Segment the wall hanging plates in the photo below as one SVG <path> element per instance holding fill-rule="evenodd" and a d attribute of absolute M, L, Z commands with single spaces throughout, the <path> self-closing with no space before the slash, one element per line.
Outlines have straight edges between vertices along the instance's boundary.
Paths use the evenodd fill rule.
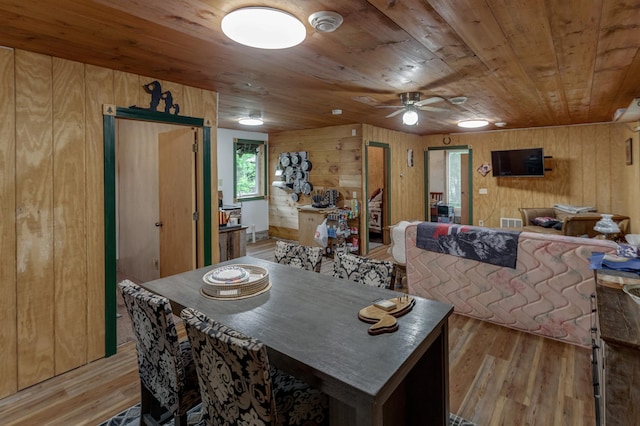
<path fill-rule="evenodd" d="M 304 181 L 302 184 L 301 189 L 303 194 L 305 195 L 309 195 L 313 190 L 313 186 L 310 182 Z"/>

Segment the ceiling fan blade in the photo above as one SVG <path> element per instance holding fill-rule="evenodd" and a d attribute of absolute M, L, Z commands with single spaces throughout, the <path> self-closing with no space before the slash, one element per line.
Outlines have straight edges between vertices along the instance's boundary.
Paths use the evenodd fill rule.
<path fill-rule="evenodd" d="M 420 106 L 417 108 L 423 111 L 444 112 L 449 111 L 450 111 L 449 109 L 436 107 L 426 106 Z"/>
<path fill-rule="evenodd" d="M 375 108 L 404 108 L 404 106 L 402 105 L 377 105 L 379 106 L 375 106 Z"/>
<path fill-rule="evenodd" d="M 394 112 L 393 112 L 385 117 L 386 118 L 390 118 L 395 116 L 405 111 L 405 108 L 403 108 L 398 110 Z"/>
<path fill-rule="evenodd" d="M 422 106 L 438 102 L 444 101 L 445 99 L 441 97 L 435 96 L 413 103 L 417 106 Z"/>

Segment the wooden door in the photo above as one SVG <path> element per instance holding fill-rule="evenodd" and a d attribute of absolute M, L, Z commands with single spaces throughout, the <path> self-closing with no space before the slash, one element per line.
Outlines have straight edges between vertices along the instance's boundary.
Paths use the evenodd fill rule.
<path fill-rule="evenodd" d="M 194 269 L 196 265 L 196 222 L 193 217 L 196 212 L 196 158 L 193 148 L 196 137 L 194 129 L 186 128 L 159 134 L 158 139 L 159 199 L 159 214 L 158 223 L 160 247 L 159 264 L 160 276 L 163 277 Z"/>
<path fill-rule="evenodd" d="M 468 163 L 469 155 L 465 153 L 466 154 L 461 154 L 460 162 L 461 194 L 461 224 L 469 224 L 469 172 Z"/>

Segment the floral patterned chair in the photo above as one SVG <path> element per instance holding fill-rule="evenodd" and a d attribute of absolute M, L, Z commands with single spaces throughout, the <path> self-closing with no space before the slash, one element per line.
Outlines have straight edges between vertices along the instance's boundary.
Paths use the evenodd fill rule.
<path fill-rule="evenodd" d="M 314 247 L 306 246 L 294 243 L 290 243 L 282 241 L 276 241 L 276 245 L 274 255 L 277 263 L 284 264 L 300 269 L 304 269 L 320 273 L 321 268 L 322 257 L 323 249 L 320 247 Z"/>
<path fill-rule="evenodd" d="M 334 257 L 334 277 L 353 281 L 359 283 L 382 288 L 390 288 L 394 277 L 394 271 L 393 262 L 384 260 L 379 260 L 371 259 L 348 253 L 336 253 Z"/>
<path fill-rule="evenodd" d="M 187 425 L 187 412 L 201 401 L 196 371 L 188 338 L 179 342 L 170 304 L 167 299 L 147 291 L 129 280 L 124 280 L 119 284 L 137 341 L 136 346 L 141 388 L 141 425 L 163 423 L 169 416 L 173 416 L 175 426 Z M 152 414 L 160 405 L 166 412 L 161 419 L 154 419 Z"/>
<path fill-rule="evenodd" d="M 312 388 L 303 382 L 270 366 L 265 345 L 253 338 L 248 337 L 209 318 L 201 312 L 188 308 L 181 313 L 191 344 L 200 384 L 203 404 L 203 415 L 201 424 L 222 426 L 249 425 L 257 426 L 268 425 L 328 425 L 328 398 L 324 393 Z"/>

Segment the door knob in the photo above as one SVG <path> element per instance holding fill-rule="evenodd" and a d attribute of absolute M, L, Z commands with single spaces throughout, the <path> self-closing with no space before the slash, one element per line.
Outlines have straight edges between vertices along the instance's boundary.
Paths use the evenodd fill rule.
<path fill-rule="evenodd" d="M 161 222 L 156 222 L 155 225 L 157 227 L 162 227 L 163 225 L 163 223 Z"/>

